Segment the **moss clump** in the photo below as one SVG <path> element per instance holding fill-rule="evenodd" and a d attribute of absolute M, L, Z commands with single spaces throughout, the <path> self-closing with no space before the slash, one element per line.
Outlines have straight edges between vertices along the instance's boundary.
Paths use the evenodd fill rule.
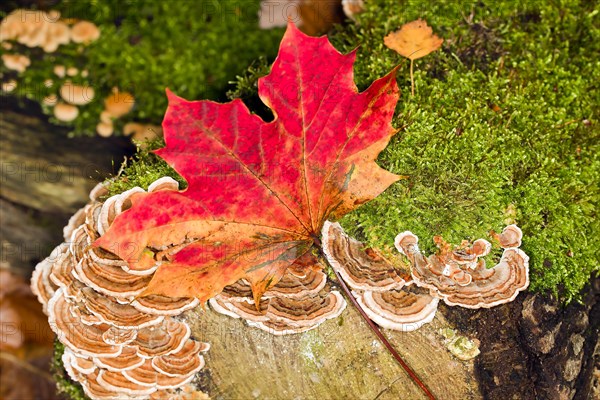
<path fill-rule="evenodd" d="M 81 385 L 71 380 L 63 366 L 62 360 L 62 356 L 65 350 L 64 345 L 57 340 L 54 341 L 54 352 L 51 366 L 51 370 L 53 374 L 53 377 L 57 384 L 58 393 L 64 394 L 67 399 L 74 400 L 87 400 L 88 398 L 85 394 Z"/>
<path fill-rule="evenodd" d="M 159 178 L 167 176 L 171 177 L 178 181 L 180 189 L 187 188 L 187 182 L 172 168 L 163 160 L 151 152 L 164 146 L 164 140 L 161 138 L 149 142 L 145 142 L 143 147 L 138 145 L 137 151 L 133 159 L 121 166 L 120 174 L 109 181 L 109 197 L 123 192 L 134 187 L 140 187 L 146 191 L 148 186 Z"/>
<path fill-rule="evenodd" d="M 216 1 L 208 0 L 171 2 L 143 0 L 124 1 L 118 0 L 64 0 L 51 8 L 61 11 L 62 19 L 82 19 L 94 22 L 101 30 L 101 38 L 87 46 L 72 44 L 61 46 L 55 53 L 45 54 L 39 48 L 32 49 L 15 44 L 11 51 L 29 55 L 32 60 L 31 66 L 19 76 L 0 65 L 4 81 L 15 78 L 18 83 L 16 94 L 39 101 L 57 91 L 64 81 L 70 80 L 74 83 L 93 86 L 95 93 L 94 102 L 80 108 L 80 116 L 72 123 L 75 134 L 95 134 L 95 126 L 99 123 L 104 100 L 114 86 L 135 95 L 136 103 L 133 111 L 117 122 L 117 131 L 127 122 L 133 120 L 157 124 L 162 120 L 167 104 L 164 92 L 166 86 L 180 96 L 190 99 L 206 98 L 224 100 L 228 81 L 245 70 L 250 63 L 260 55 L 270 60 L 275 56 L 282 29 L 260 30 L 258 24 L 259 1 L 237 0 Z M 52 71 L 57 64 L 89 71 L 88 78 L 80 76 L 58 78 Z M 53 87 L 45 87 L 44 82 L 48 79 L 54 80 Z M 4 17 L 11 9 L 0 10 L 0 17 Z M 52 115 L 52 108 L 44 106 L 46 112 Z"/>
<path fill-rule="evenodd" d="M 397 232 L 409 229 L 421 237 L 424 249 L 433 251 L 432 235 L 439 234 L 455 244 L 466 238 L 488 237 L 489 229 L 499 231 L 506 223 L 518 222 L 525 234 L 523 248 L 530 256 L 532 289 L 538 291 L 550 290 L 568 302 L 576 296 L 599 266 L 599 227 L 597 209 L 600 198 L 600 133 L 597 117 L 599 70 L 600 30 L 594 22 L 598 13 L 597 5 L 575 0 L 553 3 L 497 1 L 418 5 L 411 3 L 382 0 L 368 3 L 368 10 L 358 18 L 358 24 L 339 29 L 331 38 L 343 52 L 360 45 L 355 68 L 359 87 L 384 74 L 402 60 L 393 52 L 384 47 L 381 38 L 407 21 L 423 16 L 446 40 L 443 50 L 417 62 L 417 95 L 410 98 L 407 64 L 399 70 L 399 83 L 405 94 L 399 103 L 394 125 L 403 129 L 383 153 L 379 162 L 385 169 L 411 176 L 342 221 L 350 231 L 379 246 L 390 243 Z"/>

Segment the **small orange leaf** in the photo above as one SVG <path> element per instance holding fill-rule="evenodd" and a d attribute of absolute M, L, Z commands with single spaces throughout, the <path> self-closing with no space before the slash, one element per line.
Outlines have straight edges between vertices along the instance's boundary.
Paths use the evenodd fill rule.
<path fill-rule="evenodd" d="M 389 48 L 397 52 L 403 56 L 412 60 L 419 59 L 440 48 L 443 40 L 433 33 L 432 28 L 428 26 L 426 21 L 418 18 L 417 20 L 404 24 L 400 30 L 388 34 L 384 39 L 384 44 Z"/>

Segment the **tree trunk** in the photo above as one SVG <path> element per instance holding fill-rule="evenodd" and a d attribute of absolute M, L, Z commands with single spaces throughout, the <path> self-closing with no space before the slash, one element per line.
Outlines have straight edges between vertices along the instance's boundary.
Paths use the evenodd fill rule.
<path fill-rule="evenodd" d="M 350 303 L 340 318 L 325 322 L 316 329 L 305 333 L 285 336 L 274 336 L 261 330 L 246 326 L 244 322 L 198 308 L 188 314 L 194 336 L 212 344 L 207 354 L 203 385 L 214 399 L 300 399 L 421 399 L 426 397 L 376 338 Z M 447 349 L 439 330 L 450 326 L 442 314 L 438 314 L 434 321 L 413 332 L 384 331 L 386 335 L 406 361 L 439 399 L 480 399 L 481 395 L 476 382 L 473 361 L 458 361 Z"/>

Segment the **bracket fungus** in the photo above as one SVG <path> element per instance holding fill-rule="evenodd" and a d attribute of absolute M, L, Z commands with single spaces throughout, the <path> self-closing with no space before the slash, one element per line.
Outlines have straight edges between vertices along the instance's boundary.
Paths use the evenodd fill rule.
<path fill-rule="evenodd" d="M 225 287 L 222 293 L 209 300 L 209 304 L 217 312 L 235 318 L 242 318 L 251 326 L 264 330 L 275 335 L 283 335 L 304 332 L 315 328 L 326 320 L 338 317 L 346 307 L 346 303 L 342 295 L 327 284 L 327 275 L 322 271 L 322 267 L 311 254 L 307 254 L 290 267 L 280 281 L 264 293 L 257 308 L 253 297 L 250 284 L 244 279 Z"/>
<path fill-rule="evenodd" d="M 92 399 L 157 398 L 170 398 L 177 394 L 178 388 L 186 387 L 204 365 L 202 353 L 209 349 L 210 345 L 191 338 L 191 330 L 186 322 L 175 317 L 199 304 L 197 299 L 142 295 L 156 268 L 149 268 L 140 275 L 131 273 L 124 262 L 111 253 L 90 246 L 93 240 L 102 235 L 117 215 L 131 207 L 131 195 L 144 191 L 139 188 L 99 201 L 99 197 L 106 194 L 106 186 L 99 185 L 90 194 L 91 202 L 72 217 L 64 231 L 66 242 L 57 247 L 50 256 L 38 264 L 32 278 L 32 290 L 38 297 L 48 315 L 51 327 L 65 348 L 62 360 L 69 377 L 81 384 L 86 394 Z M 177 182 L 170 178 L 162 178 L 152 184 L 149 191 L 177 188 Z"/>
<path fill-rule="evenodd" d="M 517 247 L 521 243 L 522 231 L 515 225 L 509 225 L 502 233 L 499 240 L 504 250 L 502 257 L 494 267 L 487 269 L 485 260 L 480 257 L 488 255 L 491 249 L 491 244 L 483 239 L 476 240 L 473 244 L 464 243 L 455 249 L 438 237 L 434 239 L 440 251 L 426 258 L 419 250 L 417 237 L 409 231 L 398 234 L 395 240 L 395 245 L 399 252 L 407 256 L 412 265 L 413 282 L 418 286 L 430 289 L 431 293 L 443 300 L 447 305 L 471 308 L 488 308 L 514 300 L 520 291 L 525 290 L 529 284 L 529 257 Z"/>
<path fill-rule="evenodd" d="M 429 295 L 426 291 L 413 288 L 403 277 L 402 273 L 389 261 L 378 252 L 372 249 L 366 249 L 362 243 L 347 236 L 339 224 L 326 221 L 322 230 L 322 240 L 323 250 L 329 263 L 352 289 L 352 293 L 367 315 L 380 326 L 385 328 L 402 331 L 412 331 L 433 320 L 437 309 L 438 299 Z"/>

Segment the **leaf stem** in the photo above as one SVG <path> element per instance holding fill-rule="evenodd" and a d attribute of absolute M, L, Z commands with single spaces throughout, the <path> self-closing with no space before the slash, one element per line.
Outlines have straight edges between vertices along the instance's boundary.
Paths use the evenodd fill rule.
<path fill-rule="evenodd" d="M 411 59 L 410 68 L 411 87 L 411 94 L 414 98 L 415 93 L 415 89 L 414 80 L 413 69 L 414 61 L 415 60 Z"/>
<path fill-rule="evenodd" d="M 337 271 L 333 268 L 331 268 L 335 274 L 340 285 L 344 292 L 351 302 L 357 309 L 361 315 L 378 338 L 410 377 L 413 382 L 420 387 L 420 388 L 430 400 L 436 400 L 435 396 L 430 392 L 426 385 L 422 382 L 418 376 L 402 358 L 401 356 L 387 339 L 376 324 L 371 320 L 357 301 L 344 281 Z"/>

